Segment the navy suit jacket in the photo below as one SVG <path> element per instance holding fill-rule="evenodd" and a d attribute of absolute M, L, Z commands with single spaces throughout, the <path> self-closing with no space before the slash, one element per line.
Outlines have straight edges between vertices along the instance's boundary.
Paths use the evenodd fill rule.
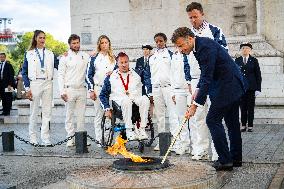
<path fill-rule="evenodd" d="M 248 90 L 259 91 L 261 91 L 261 84 L 262 80 L 261 73 L 258 61 L 256 58 L 249 55 L 249 57 L 246 64 L 243 63 L 243 58 L 242 56 L 235 59 L 236 64 L 240 67 L 242 73 L 245 81 L 248 86 Z"/>
<path fill-rule="evenodd" d="M 200 79 L 197 86 L 199 89 L 196 97 L 195 102 L 199 104 L 204 105 L 208 94 L 211 101 L 211 106 L 216 107 L 224 107 L 230 104 L 239 99 L 244 94 L 245 90 L 243 79 L 239 68 L 232 58 L 230 56 L 226 50 L 219 44 L 213 40 L 208 38 L 196 37 L 195 40 L 195 52 L 193 52 L 197 60 L 200 67 L 201 71 Z"/>
<path fill-rule="evenodd" d="M 143 55 L 142 57 L 138 58 L 136 64 L 135 69 L 134 69 L 136 73 L 139 73 L 137 74 L 141 77 L 141 81 L 143 85 L 142 90 L 142 95 L 146 95 L 147 91 L 146 93 L 145 83 L 145 79 L 144 77 L 146 68 L 149 62 L 149 58 L 151 57 L 148 57 L 148 62 L 146 66 L 144 62 L 144 60 L 145 62 L 144 57 Z"/>
<path fill-rule="evenodd" d="M 4 78 L 0 79 L 0 90 L 5 91 L 3 90 L 9 86 L 7 85 L 10 85 L 15 88 L 14 71 L 13 67 L 12 66 L 9 61 L 6 61 L 4 68 L 2 68 L 3 70 L 3 77 Z"/>

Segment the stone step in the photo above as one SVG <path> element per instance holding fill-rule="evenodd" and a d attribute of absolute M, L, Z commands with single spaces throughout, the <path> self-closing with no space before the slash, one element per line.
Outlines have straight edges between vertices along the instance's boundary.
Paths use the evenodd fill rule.
<path fill-rule="evenodd" d="M 276 82 L 280 81 L 283 82 L 284 80 L 284 74 L 280 73 L 281 74 L 277 73 L 272 73 L 274 74 L 268 73 L 264 73 L 260 74 L 262 75 L 262 81 L 265 82 L 269 81 L 270 83 L 271 81 Z"/>
<path fill-rule="evenodd" d="M 257 124 L 284 124 L 284 106 L 283 104 L 281 105 L 272 105 L 274 106 L 264 105 L 256 105 L 255 110 L 255 119 L 254 123 Z M 7 116 L 3 118 L 4 123 L 7 124 L 16 124 L 29 123 L 29 115 L 16 115 L 16 112 L 11 115 L 13 116 Z M 51 122 L 52 124 L 57 123 L 61 123 L 61 124 L 65 122 L 65 116 L 61 116 L 66 114 L 64 109 L 62 113 L 57 115 L 57 116 L 53 115 L 52 118 Z M 86 113 L 85 119 L 85 123 L 92 124 L 94 119 L 93 116 L 95 114 L 92 114 Z M 156 119 L 154 117 L 153 122 L 156 123 Z M 40 122 L 40 115 L 38 118 L 38 122 Z M 76 116 L 74 119 L 74 123 L 76 123 Z M 274 99 L 279 101 L 276 101 L 280 104 L 279 99 Z M 260 104 L 260 102 L 257 102 L 257 104 Z"/>

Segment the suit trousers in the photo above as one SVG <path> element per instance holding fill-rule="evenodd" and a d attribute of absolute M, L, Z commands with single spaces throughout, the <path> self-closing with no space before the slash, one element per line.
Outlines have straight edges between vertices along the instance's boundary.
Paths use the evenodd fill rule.
<path fill-rule="evenodd" d="M 77 131 L 85 131 L 85 126 L 84 128 L 85 121 L 86 101 L 86 95 L 87 93 L 86 88 L 82 87 L 83 88 L 68 88 L 67 87 L 66 92 L 68 99 L 66 103 L 65 102 L 66 113 L 65 128 L 67 133 L 67 137 L 71 136 L 75 134 L 75 128 L 73 123 L 74 113 L 76 109 L 77 116 Z"/>
<path fill-rule="evenodd" d="M 11 92 L 5 92 L 5 89 L 1 89 L 0 94 L 1 100 L 2 98 L 3 114 L 10 114 L 10 111 L 12 107 L 12 103 L 13 97 Z"/>
<path fill-rule="evenodd" d="M 229 163 L 233 161 L 242 161 L 242 142 L 240 130 L 239 115 L 239 100 L 238 100 L 224 107 L 219 107 L 212 103 L 210 107 L 206 118 L 206 122 L 208 126 L 210 132 L 218 155 L 219 156 L 218 160 L 222 163 Z M 222 121 L 223 117 L 228 130 L 228 134 L 230 142 L 230 151 L 229 149 L 226 136 L 225 130 Z"/>
<path fill-rule="evenodd" d="M 246 126 L 247 122 L 248 123 L 248 127 L 253 127 L 254 114 L 255 100 L 255 91 L 253 90 L 248 90 L 242 97 L 240 102 L 241 114 L 241 120 L 242 126 Z"/>
<path fill-rule="evenodd" d="M 34 80 L 36 81 L 31 81 L 30 86 L 31 91 L 33 96 L 33 99 L 30 104 L 30 116 L 29 131 L 30 139 L 33 141 L 37 141 L 36 133 L 35 131 L 35 127 L 37 123 L 37 120 L 39 113 L 40 99 L 42 102 L 42 119 L 41 134 L 41 138 L 42 142 L 48 142 L 50 137 L 49 130 L 49 123 L 51 119 L 52 106 L 53 90 L 53 86 L 52 81 L 48 80 Z"/>

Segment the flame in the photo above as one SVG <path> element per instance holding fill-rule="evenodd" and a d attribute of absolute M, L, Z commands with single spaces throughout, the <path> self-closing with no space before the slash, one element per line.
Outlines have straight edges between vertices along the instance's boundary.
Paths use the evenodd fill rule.
<path fill-rule="evenodd" d="M 110 155 L 115 156 L 118 154 L 120 154 L 124 156 L 126 158 L 132 158 L 130 159 L 134 162 L 148 162 L 151 160 L 145 159 L 144 159 L 140 156 L 127 151 L 125 145 L 127 141 L 122 138 L 120 134 L 115 140 L 116 141 L 114 145 L 110 147 L 106 150 Z"/>

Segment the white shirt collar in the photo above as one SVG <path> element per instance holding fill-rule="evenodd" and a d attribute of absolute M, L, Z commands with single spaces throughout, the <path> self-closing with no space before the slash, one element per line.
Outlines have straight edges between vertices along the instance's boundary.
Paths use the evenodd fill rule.
<path fill-rule="evenodd" d="M 203 20 L 203 21 L 199 28 L 196 28 L 192 27 L 194 31 L 194 32 L 199 33 L 200 33 L 207 27 L 208 23 L 206 20 Z"/>

